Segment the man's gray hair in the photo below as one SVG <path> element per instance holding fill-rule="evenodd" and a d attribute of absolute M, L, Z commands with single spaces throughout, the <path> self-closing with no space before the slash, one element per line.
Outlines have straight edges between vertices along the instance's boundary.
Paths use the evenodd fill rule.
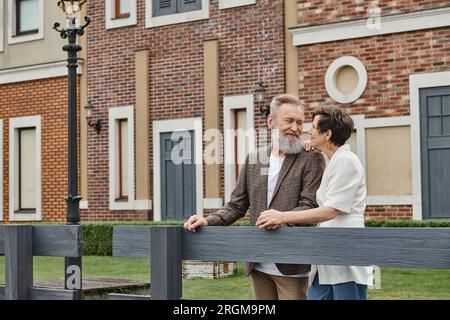
<path fill-rule="evenodd" d="M 304 107 L 297 96 L 290 94 L 281 94 L 276 96 L 272 99 L 272 100 L 270 104 L 270 115 L 274 115 L 278 109 L 282 104 L 291 104 L 300 107 L 304 114 L 305 110 L 305 108 Z"/>

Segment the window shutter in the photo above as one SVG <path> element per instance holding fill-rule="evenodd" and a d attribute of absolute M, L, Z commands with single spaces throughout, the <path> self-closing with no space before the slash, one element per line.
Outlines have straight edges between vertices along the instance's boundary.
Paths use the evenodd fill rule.
<path fill-rule="evenodd" d="M 179 6 L 178 11 L 179 13 L 186 12 L 190 11 L 201 10 L 202 6 L 202 0 L 178 0 L 178 4 Z"/>
<path fill-rule="evenodd" d="M 161 16 L 166 15 L 173 14 L 177 12 L 177 0 L 156 0 L 152 2 L 153 4 L 153 16 Z"/>

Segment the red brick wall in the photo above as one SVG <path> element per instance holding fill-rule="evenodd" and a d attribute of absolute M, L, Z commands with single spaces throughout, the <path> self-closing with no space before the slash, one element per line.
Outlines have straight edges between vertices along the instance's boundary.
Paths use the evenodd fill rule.
<path fill-rule="evenodd" d="M 412 206 L 408 205 L 398 205 L 394 206 L 367 206 L 365 214 L 366 219 L 389 220 L 412 220 L 413 216 L 412 210 Z"/>
<path fill-rule="evenodd" d="M 220 63 L 220 90 L 221 98 L 225 95 L 248 94 L 253 92 L 257 81 L 264 80 L 268 85 L 268 103 L 271 96 L 284 91 L 284 43 L 283 1 L 258 1 L 257 5 L 224 10 L 218 10 L 218 1 L 210 1 L 210 19 L 206 20 L 145 29 L 144 1 L 138 1 L 138 22 L 137 26 L 105 30 L 104 1 L 87 3 L 87 12 L 93 21 L 89 27 L 88 46 L 89 69 L 88 74 L 88 97 L 98 109 L 95 115 L 107 120 L 108 108 L 135 104 L 134 61 L 135 50 L 147 48 L 150 52 L 150 121 L 190 117 L 204 117 L 203 52 L 203 41 L 213 39 L 219 39 Z M 147 218 L 145 213 L 123 211 L 113 212 L 108 211 L 108 129 L 106 123 L 105 130 L 99 135 L 88 134 L 88 192 L 89 210 L 83 213 L 83 219 L 121 220 L 126 219 L 142 220 Z M 255 107 L 255 127 L 266 127 L 265 120 Z M 222 197 L 223 195 L 223 169 L 222 171 Z M 153 170 L 153 161 L 148 164 Z"/>
<path fill-rule="evenodd" d="M 3 122 L 3 205 L 4 221 L 9 221 L 9 119 L 15 117 L 33 116 L 37 115 L 41 116 L 42 159 L 41 163 L 42 171 L 42 221 L 66 221 L 66 203 L 64 199 L 67 195 L 67 77 L 54 78 L 7 84 L 0 85 L 0 118 Z"/>
<path fill-rule="evenodd" d="M 325 88 L 324 79 L 327 68 L 336 59 L 342 56 L 349 55 L 356 57 L 365 65 L 368 75 L 368 83 L 364 94 L 354 103 L 347 105 L 339 105 L 352 114 L 364 114 L 366 118 L 405 116 L 410 114 L 409 105 L 409 75 L 413 74 L 446 71 L 450 70 L 450 58 L 448 54 L 450 47 L 450 28 L 438 28 L 426 30 L 331 42 L 298 47 L 299 77 L 299 97 L 307 106 L 306 121 L 311 121 L 311 112 L 315 106 L 324 102 L 337 103 L 328 96 Z M 343 6 L 338 6 L 334 3 L 326 6 L 322 1 L 313 2 L 312 6 L 322 8 L 322 14 L 312 15 L 312 7 L 307 10 L 303 8 L 299 0 L 299 24 L 308 24 L 338 21 L 347 16 L 353 18 L 364 16 L 365 12 L 353 10 L 356 6 L 354 1 L 342 1 Z M 382 14 L 395 13 L 418 10 L 449 3 L 445 1 L 380 1 Z M 412 219 L 412 206 L 368 206 L 365 217 L 379 219 Z"/>
<path fill-rule="evenodd" d="M 324 81 L 325 74 L 328 67 L 334 60 L 342 56 L 349 55 L 356 57 L 365 65 L 368 75 L 368 82 L 364 94 L 356 101 L 349 105 L 341 105 L 352 114 L 363 114 L 368 118 L 401 116 L 409 115 L 409 75 L 417 73 L 447 71 L 450 66 L 450 56 L 446 53 L 450 48 L 450 28 L 439 28 L 427 30 L 332 42 L 303 46 L 298 47 L 299 77 L 299 98 L 308 105 L 306 120 L 311 121 L 311 112 L 314 107 L 323 102 L 333 102 L 326 92 Z"/>
<path fill-rule="evenodd" d="M 410 12 L 441 7 L 448 6 L 448 0 L 436 0 L 432 1 L 414 0 L 391 0 L 369 1 L 352 1 L 348 0 L 334 1 L 308 1 L 298 0 L 298 25 L 301 26 L 336 22 L 354 19 L 360 19 L 368 16 L 368 9 L 370 5 L 375 4 L 380 8 L 382 16 L 387 15 Z"/>

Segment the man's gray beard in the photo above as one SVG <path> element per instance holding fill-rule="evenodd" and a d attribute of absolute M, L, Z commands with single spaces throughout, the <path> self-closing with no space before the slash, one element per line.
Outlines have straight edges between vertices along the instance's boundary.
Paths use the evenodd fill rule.
<path fill-rule="evenodd" d="M 290 138 L 287 136 L 281 133 L 280 134 L 278 130 L 274 130 L 273 132 L 272 130 L 272 142 L 273 142 L 275 146 L 277 146 L 280 151 L 286 154 L 297 154 L 301 152 L 303 147 L 301 138 L 300 137 L 296 138 L 294 142 L 291 142 Z"/>

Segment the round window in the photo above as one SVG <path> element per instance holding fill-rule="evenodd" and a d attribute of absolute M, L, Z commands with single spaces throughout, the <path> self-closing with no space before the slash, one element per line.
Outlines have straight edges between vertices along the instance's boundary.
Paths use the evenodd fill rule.
<path fill-rule="evenodd" d="M 367 84 L 367 72 L 362 62 L 354 57 L 349 56 L 345 56 L 335 60 L 328 68 L 325 77 L 325 85 L 327 92 L 331 98 L 340 103 L 351 103 L 358 99 L 363 93 Z"/>

